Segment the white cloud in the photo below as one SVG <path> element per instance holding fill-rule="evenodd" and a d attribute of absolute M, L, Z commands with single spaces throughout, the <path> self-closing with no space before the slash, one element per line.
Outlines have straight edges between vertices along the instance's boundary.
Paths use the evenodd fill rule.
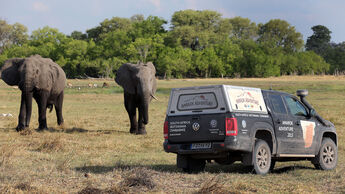
<path fill-rule="evenodd" d="M 35 1 L 37 2 L 35 2 L 32 4 L 33 10 L 40 12 L 45 12 L 49 11 L 49 7 L 43 3 L 41 2 Z"/>
<path fill-rule="evenodd" d="M 148 1 L 156 7 L 156 10 L 160 11 L 161 9 L 161 4 L 160 0 L 150 0 Z"/>
<path fill-rule="evenodd" d="M 196 10 L 198 9 L 198 6 L 196 5 L 198 5 L 196 0 L 186 0 L 185 3 L 186 1 L 186 5 L 187 9 L 191 9 Z"/>

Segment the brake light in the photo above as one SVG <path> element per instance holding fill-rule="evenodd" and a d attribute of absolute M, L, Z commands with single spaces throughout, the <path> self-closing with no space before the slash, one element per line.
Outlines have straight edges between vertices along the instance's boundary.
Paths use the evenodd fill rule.
<path fill-rule="evenodd" d="M 226 121 L 225 125 L 226 123 L 226 136 L 237 136 L 238 132 L 237 119 L 235 118 L 226 118 L 225 123 Z"/>
<path fill-rule="evenodd" d="M 165 121 L 164 124 L 164 139 L 168 139 L 168 121 Z"/>

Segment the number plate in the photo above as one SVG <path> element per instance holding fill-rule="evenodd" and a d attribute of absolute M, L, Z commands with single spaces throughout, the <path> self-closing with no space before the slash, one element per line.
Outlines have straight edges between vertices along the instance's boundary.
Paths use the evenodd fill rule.
<path fill-rule="evenodd" d="M 211 143 L 193 143 L 195 144 L 191 144 L 191 149 L 207 149 L 211 148 Z"/>

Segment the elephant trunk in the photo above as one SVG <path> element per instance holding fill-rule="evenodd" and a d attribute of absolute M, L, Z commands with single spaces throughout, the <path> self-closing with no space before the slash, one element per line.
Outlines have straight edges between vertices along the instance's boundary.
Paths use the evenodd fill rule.
<path fill-rule="evenodd" d="M 145 125 L 148 124 L 149 120 L 149 114 L 148 109 L 149 111 L 149 106 L 150 98 L 151 98 L 150 94 L 144 94 L 143 98 L 141 99 L 143 99 L 142 106 L 143 122 Z"/>

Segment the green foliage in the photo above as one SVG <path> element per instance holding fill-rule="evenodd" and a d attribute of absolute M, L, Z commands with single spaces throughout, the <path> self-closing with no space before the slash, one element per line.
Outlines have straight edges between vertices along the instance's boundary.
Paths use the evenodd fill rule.
<path fill-rule="evenodd" d="M 129 62 L 133 63 L 153 61 L 157 70 L 157 76 L 167 78 L 200 77 L 264 77 L 295 74 L 318 74 L 345 70 L 345 44 L 330 44 L 327 28 L 318 26 L 314 28 L 314 35 L 308 39 L 314 51 L 315 46 L 322 40 L 328 44 L 321 57 L 310 51 L 302 51 L 303 43 L 302 36 L 286 21 L 277 19 L 271 20 L 267 23 L 258 25 L 247 18 L 238 17 L 230 18 L 222 18 L 219 12 L 206 10 L 202 11 L 183 10 L 175 12 L 172 16 L 170 29 L 166 30 L 167 21 L 156 16 L 150 16 L 146 18 L 142 15 L 135 15 L 130 18 L 114 17 L 103 21 L 97 26 L 84 32 L 74 31 L 68 36 L 53 28 L 47 26 L 33 31 L 29 38 L 26 27 L 18 23 L 11 25 L 0 19 L 0 64 L 9 58 L 20 57 L 26 57 L 35 54 L 50 58 L 58 63 L 65 71 L 68 78 L 83 77 L 114 77 L 116 71 L 121 64 Z"/>
<path fill-rule="evenodd" d="M 334 74 L 343 73 L 345 70 L 345 42 L 339 43 L 338 44 L 330 42 L 331 38 L 330 33 L 331 35 L 331 31 L 326 27 L 321 25 L 316 25 L 311 28 L 313 31 L 313 35 L 312 35 L 307 39 L 306 48 L 307 51 L 313 51 L 324 58 L 326 62 L 330 64 L 329 68 L 329 72 Z"/>
<path fill-rule="evenodd" d="M 314 51 L 316 53 L 322 56 L 324 56 L 324 54 L 326 50 L 329 46 L 331 35 L 330 37 L 331 32 L 327 27 L 320 25 L 316 25 L 311 28 L 313 31 L 313 35 L 309 36 L 306 43 L 306 50 Z"/>
<path fill-rule="evenodd" d="M 269 43 L 271 47 L 277 48 L 282 47 L 285 52 L 289 53 L 297 51 L 300 51 L 303 46 L 304 42 L 303 44 L 302 34 L 298 32 L 296 32 L 295 27 L 291 26 L 288 22 L 284 21 L 285 20 L 274 19 L 265 24 L 260 26 L 259 33 L 259 37 L 258 41 L 261 42 L 267 42 Z"/>
<path fill-rule="evenodd" d="M 0 18 L 0 54 L 6 49 L 12 46 L 12 45 L 16 46 L 20 46 L 26 43 L 28 39 L 27 28 L 23 25 L 19 23 L 16 23 L 12 25 L 8 24 L 5 20 L 1 20 Z"/>

